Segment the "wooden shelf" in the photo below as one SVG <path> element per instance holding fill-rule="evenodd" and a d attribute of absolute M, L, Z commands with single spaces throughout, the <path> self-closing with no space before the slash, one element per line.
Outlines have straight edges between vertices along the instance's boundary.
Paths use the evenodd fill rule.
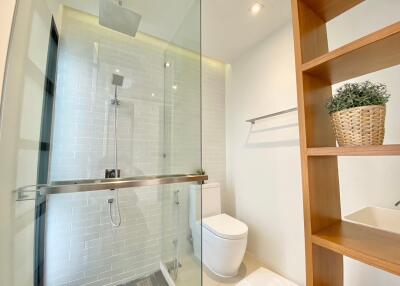
<path fill-rule="evenodd" d="M 301 0 L 308 6 L 318 15 L 326 22 L 334 18 L 350 9 L 355 6 L 364 1 L 365 0 Z"/>
<path fill-rule="evenodd" d="M 347 222 L 342 221 L 327 228 L 312 236 L 313 243 L 337 253 L 347 256 L 373 266 L 400 276 L 400 235 L 395 234 Z"/>
<path fill-rule="evenodd" d="M 371 146 L 349 147 L 329 147 L 307 148 L 307 156 L 395 156 L 400 155 L 400 144 L 395 145 L 387 145 Z"/>
<path fill-rule="evenodd" d="M 303 72 L 328 81 L 331 84 L 337 83 L 346 80 L 373 72 L 400 64 L 400 21 L 394 24 L 344 46 L 321 56 L 302 65 Z"/>

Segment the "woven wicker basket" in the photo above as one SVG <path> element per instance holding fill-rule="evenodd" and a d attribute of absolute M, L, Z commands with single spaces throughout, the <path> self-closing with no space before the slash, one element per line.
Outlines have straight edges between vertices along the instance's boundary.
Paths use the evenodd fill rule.
<path fill-rule="evenodd" d="M 331 115 L 331 121 L 339 146 L 357 146 L 378 145 L 382 145 L 383 143 L 385 131 L 385 123 L 386 107 L 383 105 L 374 105 L 368 106 L 358 107 L 336 112 Z"/>

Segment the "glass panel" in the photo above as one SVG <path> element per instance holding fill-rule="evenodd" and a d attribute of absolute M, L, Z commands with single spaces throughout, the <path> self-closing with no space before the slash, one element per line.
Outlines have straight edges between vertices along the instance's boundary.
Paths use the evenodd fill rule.
<path fill-rule="evenodd" d="M 162 231 L 163 235 L 162 244 L 162 254 L 161 258 L 162 262 L 161 267 L 163 271 L 169 273 L 170 281 L 174 281 L 175 285 L 179 286 L 192 285 L 194 286 L 201 285 L 202 274 L 201 263 L 201 250 L 202 246 L 201 239 L 201 185 L 195 184 L 175 184 L 177 185 L 165 186 L 162 195 L 163 204 L 162 207 Z"/>
<path fill-rule="evenodd" d="M 165 51 L 165 79 L 164 83 L 165 97 L 165 126 L 166 149 L 165 160 L 167 173 L 192 173 L 201 171 L 201 124 L 200 120 L 201 116 L 201 71 L 200 42 L 200 1 L 194 1 L 168 47 Z M 163 230 L 162 267 L 168 270 L 171 278 L 177 286 L 194 285 L 201 285 L 202 274 L 201 267 L 201 190 L 199 185 L 193 184 L 183 184 L 165 187 L 163 210 Z"/>
<path fill-rule="evenodd" d="M 200 221 L 201 189 L 199 184 L 192 183 L 41 196 L 32 185 L 47 184 L 57 181 L 169 174 L 192 174 L 201 169 L 200 0 L 96 0 L 86 1 L 64 0 L 25 0 L 18 3 L 8 60 L 6 80 L 1 109 L 0 150 L 0 227 L 0 274 L 4 285 L 168 285 L 201 285 L 201 232 Z M 27 192 L 14 192 L 26 187 Z"/>

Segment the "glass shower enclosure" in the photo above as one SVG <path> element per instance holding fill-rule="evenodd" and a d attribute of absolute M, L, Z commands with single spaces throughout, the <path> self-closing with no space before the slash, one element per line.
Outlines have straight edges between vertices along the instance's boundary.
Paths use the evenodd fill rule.
<path fill-rule="evenodd" d="M 200 0 L 24 0 L 17 3 L 1 102 L 0 135 L 0 253 L 0 270 L 1 284 L 13 286 L 109 285 L 177 285 L 194 286 L 201 285 L 201 184 L 208 178 L 201 172 L 201 89 Z"/>

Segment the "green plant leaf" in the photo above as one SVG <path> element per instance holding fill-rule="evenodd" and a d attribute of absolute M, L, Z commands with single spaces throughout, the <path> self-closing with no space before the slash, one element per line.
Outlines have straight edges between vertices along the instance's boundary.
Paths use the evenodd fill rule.
<path fill-rule="evenodd" d="M 369 81 L 359 83 L 346 83 L 341 87 L 336 90 L 336 94 L 330 98 L 326 104 L 326 108 L 329 114 L 340 111 L 356 107 L 375 105 L 385 105 L 388 101 L 391 95 L 388 93 L 386 85 L 380 83 L 374 84 Z"/>

